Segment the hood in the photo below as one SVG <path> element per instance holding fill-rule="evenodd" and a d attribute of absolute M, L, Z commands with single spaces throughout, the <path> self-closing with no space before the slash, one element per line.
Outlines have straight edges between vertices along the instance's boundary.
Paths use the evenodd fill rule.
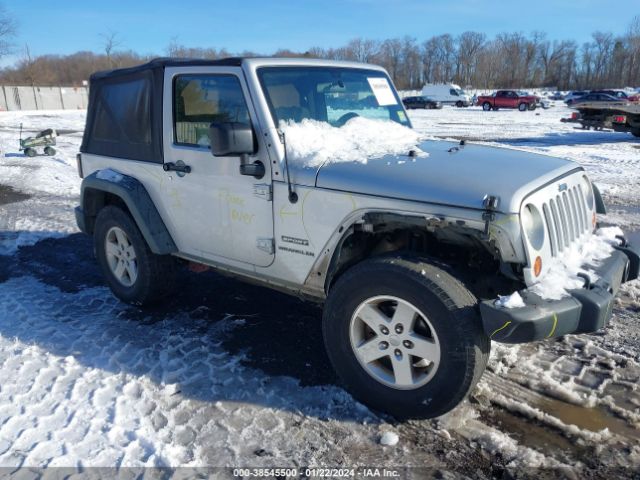
<path fill-rule="evenodd" d="M 581 167 L 568 160 L 516 150 L 469 144 L 460 147 L 457 142 L 427 141 L 418 146 L 429 155 L 412 158 L 407 155 L 396 156 L 390 155 L 363 163 L 355 162 L 326 163 L 316 171 L 314 177 L 316 187 L 353 193 L 477 209 L 483 209 L 483 200 L 486 195 L 498 196 L 500 200 L 498 210 L 505 213 L 518 213 L 523 200 L 528 194 L 564 174 Z"/>

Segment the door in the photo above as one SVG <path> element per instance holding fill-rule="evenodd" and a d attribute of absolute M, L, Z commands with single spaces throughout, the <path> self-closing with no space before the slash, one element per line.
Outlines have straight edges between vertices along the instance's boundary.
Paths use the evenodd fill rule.
<path fill-rule="evenodd" d="M 169 170 L 163 172 L 161 180 L 164 209 L 170 218 L 171 232 L 181 252 L 189 256 L 221 263 L 239 262 L 262 267 L 270 265 L 274 259 L 270 161 L 266 161 L 266 150 L 258 140 L 257 153 L 248 159 L 251 163 L 260 159 L 267 170 L 262 179 L 239 174 L 240 158 L 236 156 L 215 157 L 211 154 L 208 130 L 211 122 L 239 122 L 251 124 L 257 139 L 257 120 L 241 69 L 237 67 L 173 67 L 165 70 L 163 119 L 164 127 L 164 163 L 190 167 L 190 172 Z"/>
<path fill-rule="evenodd" d="M 496 93 L 495 100 L 495 106 L 499 108 L 503 108 L 508 106 L 508 102 L 507 93 L 509 92 L 503 91 L 499 91 Z"/>
<path fill-rule="evenodd" d="M 509 107 L 512 108 L 518 108 L 518 107 L 520 103 L 520 98 L 516 92 L 512 91 L 511 90 L 508 94 Z"/>

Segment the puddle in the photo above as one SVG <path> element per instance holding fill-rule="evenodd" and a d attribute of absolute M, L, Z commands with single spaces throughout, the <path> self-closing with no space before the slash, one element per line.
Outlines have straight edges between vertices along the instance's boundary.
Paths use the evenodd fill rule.
<path fill-rule="evenodd" d="M 582 456 L 581 454 L 586 453 L 586 448 L 571 440 L 557 433 L 558 432 L 545 426 L 502 409 L 491 409 L 490 411 L 486 411 L 481 414 L 481 419 L 488 424 L 506 433 L 513 438 L 520 444 L 525 446 L 552 456 L 555 458 L 562 457 L 559 452 L 565 452 L 565 459 L 574 456 Z"/>
<path fill-rule="evenodd" d="M 544 397 L 536 406 L 545 412 L 557 418 L 567 425 L 574 425 L 584 430 L 588 430 L 594 432 L 599 432 L 605 428 L 614 433 L 640 442 L 640 431 L 630 426 L 622 419 L 613 415 L 607 410 L 603 408 L 589 408 L 567 403 L 556 399 Z"/>

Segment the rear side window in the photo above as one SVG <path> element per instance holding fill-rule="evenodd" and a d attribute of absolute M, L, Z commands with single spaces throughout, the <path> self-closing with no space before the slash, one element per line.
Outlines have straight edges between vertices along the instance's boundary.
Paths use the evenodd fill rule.
<path fill-rule="evenodd" d="M 93 154 L 139 161 L 162 162 L 161 133 L 161 98 L 153 94 L 159 90 L 154 81 L 154 73 L 149 70 L 127 74 L 108 75 L 91 79 L 89 107 L 87 113 L 87 123 L 81 148 L 82 152 Z"/>
<path fill-rule="evenodd" d="M 142 78 L 129 81 L 107 84 L 101 86 L 95 113 L 95 118 L 93 126 L 93 138 L 100 141 L 150 145 L 151 140 L 150 115 L 149 94 L 148 96 L 149 83 L 148 79 Z"/>
<path fill-rule="evenodd" d="M 174 141 L 178 144 L 197 146 L 210 146 L 209 127 L 212 122 L 233 122 L 250 123 L 250 117 L 239 79 L 233 75 L 182 75 L 175 78 L 174 85 Z"/>

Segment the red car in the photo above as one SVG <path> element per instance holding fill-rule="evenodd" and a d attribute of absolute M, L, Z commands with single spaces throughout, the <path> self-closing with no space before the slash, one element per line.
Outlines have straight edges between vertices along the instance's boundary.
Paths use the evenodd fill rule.
<path fill-rule="evenodd" d="M 477 100 L 477 104 L 482 106 L 483 110 L 487 111 L 492 110 L 497 110 L 500 108 L 507 108 L 518 109 L 521 111 L 534 110 L 540 101 L 540 98 L 534 95 L 522 94 L 515 90 L 498 90 L 496 93 L 490 96 L 479 96 Z"/>

